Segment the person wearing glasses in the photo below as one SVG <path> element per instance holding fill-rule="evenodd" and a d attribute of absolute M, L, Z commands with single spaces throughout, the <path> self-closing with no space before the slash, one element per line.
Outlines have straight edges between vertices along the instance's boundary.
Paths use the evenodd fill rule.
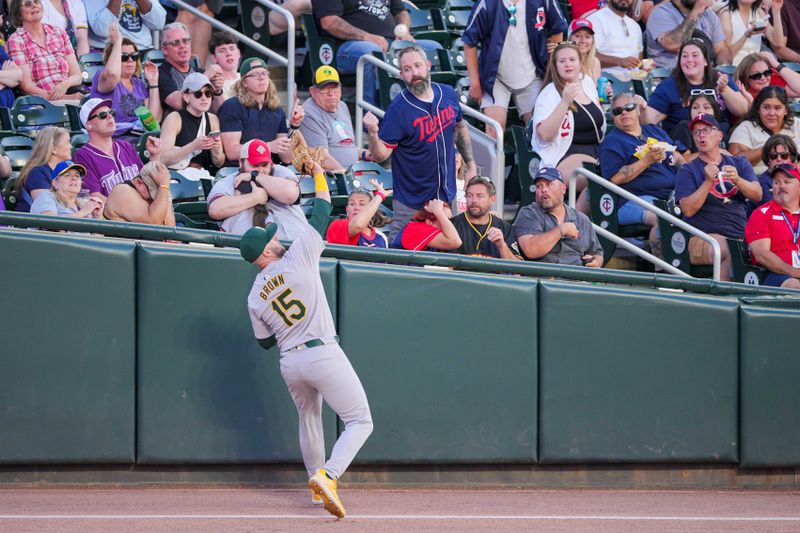
<path fill-rule="evenodd" d="M 612 115 L 615 128 L 610 131 L 600 146 L 600 167 L 603 177 L 650 204 L 656 199 L 667 200 L 674 190 L 676 170 L 685 163 L 681 152 L 685 150 L 685 146 L 672 140 L 668 134 L 658 126 L 647 124 L 640 124 L 640 112 L 638 104 L 631 93 L 623 93 L 615 96 L 612 102 Z M 651 227 L 649 238 L 651 250 L 657 249 L 657 217 L 634 202 L 620 198 L 618 213 L 618 223 L 622 225 L 645 224 Z M 661 142 L 647 149 L 649 139 Z M 667 150 L 664 145 L 677 146 L 677 150 Z"/>
<path fill-rule="evenodd" d="M 52 102 L 69 102 L 76 103 L 83 96 L 77 91 L 82 83 L 82 77 L 74 50 L 68 35 L 64 30 L 42 22 L 43 13 L 41 0 L 12 0 L 8 14 L 10 22 L 18 29 L 8 38 L 7 46 L 9 55 L 22 71 L 18 87 L 25 94 L 43 97 Z"/>
<path fill-rule="evenodd" d="M 676 176 L 675 198 L 681 209 L 685 221 L 718 241 L 721 253 L 721 281 L 731 281 L 730 256 L 726 238 L 742 239 L 747 221 L 747 200 L 757 203 L 762 199 L 762 190 L 749 162 L 743 156 L 733 156 L 723 153 L 720 147 L 723 135 L 719 122 L 712 115 L 700 114 L 691 121 L 690 127 L 699 151 L 698 157 L 680 168 Z M 711 244 L 695 236 L 689 238 L 688 248 L 691 265 L 711 265 L 714 257 Z"/>
<path fill-rule="evenodd" d="M 789 109 L 787 94 L 784 88 L 776 86 L 767 86 L 758 93 L 749 112 L 731 134 L 729 142 L 729 150 L 732 154 L 746 157 L 754 167 L 755 173 L 760 174 L 766 171 L 766 166 L 762 161 L 762 147 L 772 134 L 782 133 L 796 139 L 800 137 L 800 123 Z"/>
<path fill-rule="evenodd" d="M 182 87 L 184 104 L 183 109 L 170 113 L 163 122 L 161 132 L 161 161 L 170 168 L 177 170 L 182 174 L 193 180 L 213 178 L 208 171 L 224 166 L 225 158 L 220 139 L 219 118 L 209 111 L 213 94 L 213 86 L 206 76 L 200 73 L 192 73 L 185 79 Z"/>
<path fill-rule="evenodd" d="M 771 172 L 777 164 L 785 163 L 798 164 L 798 151 L 797 146 L 793 138 L 783 134 L 774 134 L 767 140 L 762 149 L 761 161 L 768 169 L 757 177 L 762 188 L 762 199 L 758 203 L 750 202 L 750 212 L 757 207 L 768 202 L 773 199 L 772 190 L 772 183 Z"/>
<path fill-rule="evenodd" d="M 281 160 L 287 163 L 291 161 L 291 142 L 288 137 L 286 114 L 281 104 L 275 84 L 271 79 L 265 62 L 261 58 L 252 57 L 244 60 L 239 70 L 241 77 L 233 86 L 232 91 L 234 96 L 226 100 L 219 111 L 223 146 L 229 162 L 238 160 L 241 146 L 251 140 L 259 139 L 267 142 L 271 153 L 279 156 Z M 296 101 L 289 126 L 293 130 L 299 129 L 304 117 L 304 109 Z"/>
<path fill-rule="evenodd" d="M 675 140 L 677 144 L 687 147 L 682 153 L 687 162 L 693 160 L 697 155 L 698 151 L 689 127 L 690 122 L 699 114 L 703 113 L 714 116 L 717 121 L 721 122 L 721 113 L 715 95 L 705 94 L 700 93 L 690 97 L 689 107 L 690 119 L 686 121 L 682 121 L 671 129 L 670 137 Z"/>
<path fill-rule="evenodd" d="M 86 168 L 87 172 L 84 181 L 84 187 L 93 193 L 100 193 L 106 198 L 115 186 L 131 179 L 139 173 L 143 165 L 135 148 L 128 141 L 113 139 L 116 130 L 115 113 L 112 107 L 113 101 L 106 99 L 90 98 L 80 109 L 80 120 L 89 137 L 89 142 L 75 152 L 75 160 Z M 158 160 L 160 155 L 160 138 L 149 135 L 146 142 L 146 148 L 150 154 L 150 160 Z"/>
<path fill-rule="evenodd" d="M 771 85 L 785 87 L 790 98 L 800 97 L 800 74 L 779 62 L 771 52 L 764 52 L 746 55 L 739 64 L 733 76 L 737 81 L 742 92 L 751 102 L 763 88 Z"/>
<path fill-rule="evenodd" d="M 672 76 L 661 81 L 647 102 L 647 107 L 644 114 L 644 122 L 652 124 L 661 123 L 664 130 L 672 134 L 672 129 L 682 121 L 689 120 L 689 101 L 691 97 L 700 94 L 707 94 L 715 97 L 720 108 L 722 132 L 727 133 L 733 117 L 742 117 L 747 113 L 749 106 L 747 100 L 740 92 L 734 81 L 725 74 L 717 72 L 714 68 L 706 46 L 702 40 L 692 38 L 681 46 L 678 54 L 679 64 L 675 67 Z"/>
<path fill-rule="evenodd" d="M 157 0 L 84 0 L 89 24 L 89 43 L 92 48 L 103 49 L 110 37 L 110 30 L 113 23 L 118 23 L 122 36 L 131 40 L 139 50 L 153 49 L 152 32 L 162 30 L 166 21 L 166 11 Z"/>
<path fill-rule="evenodd" d="M 800 171 L 795 164 L 785 162 L 777 165 L 770 171 L 774 199 L 753 211 L 745 229 L 745 238 L 757 263 L 768 270 L 763 285 L 794 289 L 800 289 Z"/>
<path fill-rule="evenodd" d="M 141 78 L 142 66 L 141 55 L 135 44 L 129 38 L 123 37 L 116 22 L 113 22 L 109 31 L 110 39 L 103 52 L 104 68 L 96 73 L 92 82 L 90 97 L 111 100 L 116 114 L 117 131 L 115 136 L 126 135 L 137 125 L 138 119 L 136 109 L 141 106 L 146 106 L 159 123 L 162 117 L 162 111 L 158 85 L 158 68 L 150 60 L 144 66 L 144 74 L 146 81 Z"/>
<path fill-rule="evenodd" d="M 512 226 L 501 218 L 491 212 L 491 208 L 496 200 L 496 191 L 493 183 L 489 178 L 481 176 L 475 176 L 466 184 L 466 210 L 451 219 L 452 222 L 463 244 L 453 252 L 471 256 L 488 257 L 511 260 L 521 260 Z"/>
<path fill-rule="evenodd" d="M 305 116 L 299 128 L 309 147 L 325 147 L 328 151 L 329 157 L 322 161 L 322 167 L 326 170 L 336 170 L 349 167 L 359 160 L 371 160 L 371 153 L 355 145 L 355 136 L 349 111 L 346 104 L 341 101 L 342 91 L 338 71 L 331 66 L 323 65 L 317 69 L 314 78 L 314 84 L 309 88 L 310 96 L 303 105 Z"/>
<path fill-rule="evenodd" d="M 86 172 L 85 167 L 68 160 L 58 163 L 52 172 L 50 190 L 45 191 L 38 195 L 31 206 L 30 214 L 34 214 L 101 219 L 105 201 L 102 197 L 95 195 L 90 196 L 84 201 L 79 200 L 78 196 L 82 188 L 82 179 Z"/>
<path fill-rule="evenodd" d="M 183 105 L 183 101 L 181 88 L 184 80 L 191 73 L 197 71 L 191 64 L 191 49 L 192 38 L 189 34 L 186 26 L 179 22 L 175 22 L 165 26 L 161 33 L 161 49 L 166 59 L 159 67 L 159 91 L 164 112 L 180 110 Z M 208 67 L 204 73 L 212 83 L 214 89 L 211 110 L 216 112 L 225 100 L 223 89 L 224 80 L 222 70 L 219 65 L 214 64 Z"/>
<path fill-rule="evenodd" d="M 487 116 L 499 122 L 501 128 L 505 127 L 509 104 L 512 98 L 524 123 L 530 118 L 537 97 L 542 88 L 549 52 L 549 46 L 562 40 L 568 25 L 557 3 L 538 0 L 510 1 L 491 0 L 475 3 L 470 14 L 469 22 L 462 36 L 465 59 L 469 75 L 469 94 Z M 495 137 L 494 128 L 487 125 L 487 133 Z"/>
<path fill-rule="evenodd" d="M 325 240 L 331 244 L 337 244 L 368 247 L 373 248 L 388 248 L 388 242 L 385 234 L 376 229 L 386 225 L 391 221 L 379 208 L 389 194 L 377 180 L 372 179 L 368 182 L 373 186 L 373 190 L 362 188 L 355 189 L 349 194 L 346 210 L 346 218 L 333 221 L 328 228 Z"/>
<path fill-rule="evenodd" d="M 597 58 L 604 70 L 620 80 L 626 81 L 630 80 L 631 73 L 639 70 L 643 56 L 643 36 L 641 28 L 637 22 L 628 15 L 633 2 L 629 0 L 610 0 L 606 6 L 590 14 L 587 18 L 594 26 L 594 38 L 597 51 Z"/>

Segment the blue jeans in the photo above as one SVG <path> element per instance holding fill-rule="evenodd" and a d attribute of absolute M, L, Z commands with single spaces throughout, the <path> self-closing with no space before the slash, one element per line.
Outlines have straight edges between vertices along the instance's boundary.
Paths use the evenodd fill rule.
<path fill-rule="evenodd" d="M 336 55 L 336 65 L 339 72 L 343 74 L 355 74 L 358 60 L 362 55 L 371 54 L 376 51 L 381 52 L 380 48 L 374 43 L 370 41 L 346 41 L 339 46 Z M 379 87 L 377 77 L 376 69 L 374 65 L 367 63 L 364 67 L 364 99 L 368 102 L 379 107 L 380 100 L 379 95 Z M 431 40 L 417 40 L 416 43 L 427 51 L 443 48 L 439 43 Z"/>
<path fill-rule="evenodd" d="M 617 218 L 618 216 L 618 224 L 621 225 L 644 224 L 645 218 L 645 209 L 634 202 L 628 201 L 619 208 Z M 649 195 L 643 195 L 638 197 L 647 202 L 652 204 L 656 197 Z"/>

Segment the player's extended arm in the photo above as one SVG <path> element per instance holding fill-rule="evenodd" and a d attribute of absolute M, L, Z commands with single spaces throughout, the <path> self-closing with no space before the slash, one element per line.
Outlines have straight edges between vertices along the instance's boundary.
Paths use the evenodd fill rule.
<path fill-rule="evenodd" d="M 264 350 L 268 350 L 272 348 L 272 347 L 276 345 L 276 340 L 275 335 L 273 335 L 265 339 L 257 339 L 257 340 L 259 344 Z"/>

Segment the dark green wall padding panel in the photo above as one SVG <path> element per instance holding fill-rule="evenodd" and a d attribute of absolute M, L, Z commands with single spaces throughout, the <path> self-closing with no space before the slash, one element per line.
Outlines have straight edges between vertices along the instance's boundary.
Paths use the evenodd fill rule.
<path fill-rule="evenodd" d="M 795 302 L 794 309 L 774 309 L 744 305 L 740 309 L 741 367 L 741 436 L 742 442 L 741 463 L 742 467 L 789 466 L 800 466 L 800 351 L 798 347 L 798 333 L 800 329 L 800 306 Z"/>
<path fill-rule="evenodd" d="M 246 307 L 246 298 L 257 273 L 257 268 L 244 262 L 236 251 L 142 244 L 138 254 L 138 413 L 137 457 L 140 464 L 179 463 L 201 463 L 300 462 L 297 413 L 280 373 L 278 349 L 264 351 L 255 340 Z M 336 261 L 322 260 L 321 273 L 332 310 L 336 309 Z M 336 435 L 336 417 L 327 409 L 323 412 L 328 450 Z"/>
<path fill-rule="evenodd" d="M 339 262 L 340 309 L 339 323 L 342 346 L 364 384 L 373 415 L 374 431 L 356 458 L 357 462 L 421 462 L 432 463 L 463 462 L 532 462 L 536 460 L 536 381 L 536 280 L 511 277 L 469 274 Z"/>
<path fill-rule="evenodd" d="M 539 291 L 540 463 L 631 462 L 736 462 L 738 458 L 738 340 L 737 336 L 738 304 L 735 300 L 542 281 Z"/>
<path fill-rule="evenodd" d="M 134 402 L 135 368 L 134 337 L 134 265 L 135 243 L 32 232 L 1 232 L 0 237 L 0 320 L 3 330 L 0 363 L 0 463 L 132 463 L 134 459 Z"/>

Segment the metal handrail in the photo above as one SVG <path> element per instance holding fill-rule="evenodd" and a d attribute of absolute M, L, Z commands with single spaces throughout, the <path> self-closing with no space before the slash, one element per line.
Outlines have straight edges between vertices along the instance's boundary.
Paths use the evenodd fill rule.
<path fill-rule="evenodd" d="M 281 55 L 238 31 L 208 15 L 181 0 L 173 0 L 176 6 L 193 14 L 208 23 L 215 28 L 233 34 L 240 41 L 277 62 L 282 66 L 287 67 L 287 118 L 290 118 L 294 107 L 296 91 L 294 79 L 295 75 L 295 22 L 294 17 L 289 11 L 269 0 L 254 0 L 260 4 L 279 13 L 287 19 L 287 58 Z M 265 31 L 269 31 L 267 18 Z"/>
<path fill-rule="evenodd" d="M 659 218 L 664 219 L 683 230 L 711 244 L 713 253 L 713 259 L 712 264 L 713 272 L 712 276 L 715 281 L 720 281 L 721 263 L 721 250 L 718 242 L 712 237 L 665 211 L 660 209 L 604 178 L 584 168 L 576 168 L 569 177 L 569 205 L 574 208 L 576 201 L 576 176 L 581 175 L 590 180 L 649 211 L 654 213 Z M 659 266 L 669 265 L 656 257 L 621 239 L 617 243 L 629 250 Z M 605 229 L 593 224 L 595 228 Z M 636 250 L 646 255 L 640 255 Z"/>
<path fill-rule="evenodd" d="M 370 111 L 381 119 L 384 115 L 384 111 L 371 104 L 363 99 L 364 87 L 364 63 L 368 62 L 399 78 L 401 72 L 396 67 L 369 54 L 365 54 L 358 59 L 356 74 L 356 96 L 355 123 L 356 146 L 362 146 L 363 134 L 363 109 Z M 497 121 L 475 110 L 460 102 L 461 109 L 463 113 L 493 127 L 496 133 L 495 144 L 497 155 L 495 165 L 491 177 L 495 187 L 497 199 L 493 210 L 502 218 L 504 205 L 505 166 L 504 143 L 504 134 L 503 129 Z"/>

